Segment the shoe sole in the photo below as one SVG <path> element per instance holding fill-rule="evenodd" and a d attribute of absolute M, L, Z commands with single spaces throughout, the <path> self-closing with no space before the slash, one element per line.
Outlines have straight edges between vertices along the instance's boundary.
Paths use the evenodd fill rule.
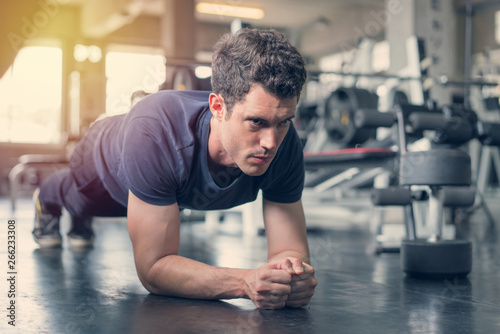
<path fill-rule="evenodd" d="M 72 238 L 68 236 L 68 240 L 70 247 L 75 248 L 87 248 L 92 247 L 94 243 L 94 239 L 88 240 L 82 239 Z"/>
<path fill-rule="evenodd" d="M 41 247 L 39 248 L 53 248 L 60 247 L 62 244 L 62 239 L 40 239 L 33 236 L 34 241 Z"/>

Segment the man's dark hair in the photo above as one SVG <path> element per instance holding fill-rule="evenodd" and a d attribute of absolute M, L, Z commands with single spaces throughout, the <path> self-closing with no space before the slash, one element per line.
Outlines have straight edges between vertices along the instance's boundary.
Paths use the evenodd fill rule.
<path fill-rule="evenodd" d="M 265 91 L 279 98 L 299 97 L 306 78 L 305 62 L 297 50 L 282 33 L 272 30 L 244 29 L 240 30 L 236 35 L 227 34 L 215 45 L 212 60 L 212 89 L 214 93 L 220 94 L 224 99 L 229 114 L 235 103 L 242 101 L 250 90 L 251 86 L 255 84 L 261 85 Z"/>

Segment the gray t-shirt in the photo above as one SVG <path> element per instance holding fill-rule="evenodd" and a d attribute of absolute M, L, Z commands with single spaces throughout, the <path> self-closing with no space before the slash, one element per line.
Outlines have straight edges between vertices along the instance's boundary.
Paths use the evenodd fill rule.
<path fill-rule="evenodd" d="M 265 173 L 260 176 L 249 176 L 233 169 L 219 172 L 212 177 L 209 171 L 207 160 L 211 113 L 209 109 L 208 100 L 210 92 L 190 91 L 160 91 L 141 100 L 128 114 L 112 117 L 103 128 L 94 142 L 94 159 L 99 176 L 111 196 L 118 202 L 126 207 L 128 198 L 128 190 L 144 202 L 155 205 L 168 205 L 177 202 L 179 207 L 202 210 L 225 209 L 255 200 L 259 190 L 262 189 L 264 198 L 274 202 L 289 203 L 297 201 L 301 198 L 304 181 L 304 168 L 302 147 L 293 125 L 291 125 L 274 159 Z"/>

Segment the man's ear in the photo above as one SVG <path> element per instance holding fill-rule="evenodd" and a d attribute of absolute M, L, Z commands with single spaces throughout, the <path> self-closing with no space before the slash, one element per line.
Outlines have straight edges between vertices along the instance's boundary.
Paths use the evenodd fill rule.
<path fill-rule="evenodd" d="M 214 93 L 211 93 L 209 97 L 209 103 L 210 109 L 214 117 L 220 121 L 222 121 L 225 107 L 223 98 L 219 95 Z"/>

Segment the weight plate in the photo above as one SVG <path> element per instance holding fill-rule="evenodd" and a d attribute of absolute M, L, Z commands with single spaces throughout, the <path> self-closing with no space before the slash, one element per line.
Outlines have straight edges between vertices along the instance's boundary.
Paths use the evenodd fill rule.
<path fill-rule="evenodd" d="M 325 125 L 331 139 L 335 141 L 348 145 L 353 145 L 360 144 L 371 138 L 375 138 L 376 129 L 357 129 L 354 123 L 354 115 L 357 110 L 363 108 L 376 109 L 378 106 L 378 99 L 377 95 L 363 89 L 353 88 L 339 88 L 328 97 L 325 102 Z"/>
<path fill-rule="evenodd" d="M 433 186 L 458 185 L 468 186 L 471 182 L 471 161 L 469 155 L 463 151 L 451 149 L 435 149 L 428 151 L 408 152 L 402 155 L 400 159 L 400 166 L 399 177 L 401 185 L 426 185 Z"/>
<path fill-rule="evenodd" d="M 472 242 L 464 240 L 442 240 L 435 242 L 430 242 L 426 240 L 419 239 L 417 240 L 403 240 L 401 246 L 401 262 L 402 270 L 410 276 L 424 278 L 438 278 L 461 277 L 465 276 L 472 270 Z"/>

